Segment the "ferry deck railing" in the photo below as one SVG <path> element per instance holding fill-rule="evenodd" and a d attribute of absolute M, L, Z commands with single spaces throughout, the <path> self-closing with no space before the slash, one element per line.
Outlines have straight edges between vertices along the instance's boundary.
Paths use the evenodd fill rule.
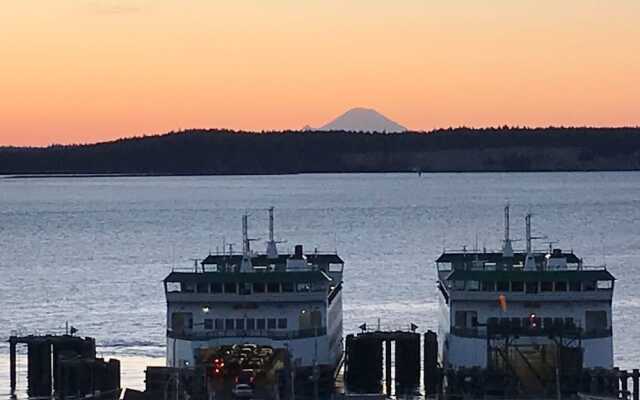
<path fill-rule="evenodd" d="M 322 336 L 327 334 L 326 326 L 325 327 L 314 328 L 298 330 L 264 330 L 260 329 L 248 330 L 227 329 L 206 331 L 186 331 L 180 332 L 169 330 L 167 332 L 167 336 L 174 339 L 191 340 L 207 340 L 221 338 L 236 338 L 240 337 L 253 338 L 267 338 L 277 340 L 285 340 L 307 338 Z"/>

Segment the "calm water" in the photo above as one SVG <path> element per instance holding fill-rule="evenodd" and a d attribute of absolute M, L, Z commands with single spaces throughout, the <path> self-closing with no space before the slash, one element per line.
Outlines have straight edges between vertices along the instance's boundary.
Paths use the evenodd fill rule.
<path fill-rule="evenodd" d="M 560 241 L 559 247 L 576 250 L 589 264 L 606 263 L 618 279 L 614 307 L 616 365 L 625 368 L 640 368 L 640 301 L 636 295 L 640 287 L 640 172 L 615 173 L 461 174 L 367 174 L 236 177 L 209 177 L 0 179 L 0 337 L 4 342 L 11 333 L 60 332 L 67 320 L 83 335 L 96 336 L 101 354 L 122 359 L 125 386 L 143 388 L 143 365 L 164 363 L 165 304 L 161 281 L 172 267 L 190 267 L 192 258 L 202 258 L 221 245 L 223 238 L 239 247 L 241 214 L 247 210 L 250 214 L 250 236 L 261 238 L 253 247 L 262 250 L 267 236 L 267 206 L 276 206 L 276 237 L 287 240 L 285 248 L 301 242 L 309 249 L 338 252 L 346 260 L 344 310 L 346 332 L 353 331 L 363 322 L 375 323 L 378 317 L 384 326 L 407 326 L 411 321 L 423 330 L 436 328 L 436 296 L 433 261 L 444 248 L 479 247 L 498 248 L 502 234 L 502 208 L 507 200 L 512 206 L 512 236 L 524 236 L 524 213 L 534 212 L 533 232 Z M 8 393 L 8 344 L 0 343 L 0 398 Z"/>

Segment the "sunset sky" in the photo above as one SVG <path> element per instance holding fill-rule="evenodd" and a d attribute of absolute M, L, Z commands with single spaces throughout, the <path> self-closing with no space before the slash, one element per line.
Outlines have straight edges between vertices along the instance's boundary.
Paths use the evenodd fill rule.
<path fill-rule="evenodd" d="M 299 129 L 306 125 L 319 126 L 352 107 L 372 107 L 409 128 L 419 130 L 453 126 L 527 125 L 532 126 L 565 125 L 613 126 L 640 125 L 640 0 L 629 0 L 219 0 L 4 0 L 0 15 L 0 145 L 39 145 L 89 142 L 189 128 L 227 128 L 252 130 Z"/>

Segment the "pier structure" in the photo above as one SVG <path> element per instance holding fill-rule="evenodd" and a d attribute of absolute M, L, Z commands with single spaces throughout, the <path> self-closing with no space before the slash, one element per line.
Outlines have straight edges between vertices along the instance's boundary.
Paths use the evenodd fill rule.
<path fill-rule="evenodd" d="M 420 371 L 422 367 L 422 388 L 425 396 L 442 399 L 479 398 L 494 397 L 522 398 L 533 395 L 537 398 L 557 399 L 581 397 L 587 399 L 614 398 L 628 400 L 640 400 L 640 370 L 636 369 L 629 371 L 616 368 L 595 368 L 583 367 L 581 354 L 570 342 L 580 339 L 562 327 L 557 331 L 543 331 L 557 342 L 556 353 L 537 355 L 556 360 L 551 376 L 542 375 L 540 365 L 534 364 L 535 356 L 520 354 L 523 350 L 514 345 L 513 331 L 500 324 L 494 325 L 493 320 L 489 329 L 491 333 L 491 358 L 500 359 L 489 368 L 471 367 L 443 367 L 438 360 L 438 335 L 431 331 L 424 332 L 421 350 L 419 333 L 404 331 L 365 331 L 347 335 L 344 376 L 348 395 L 381 394 L 398 396 L 416 393 L 420 390 Z M 512 361 L 519 356 L 526 367 L 515 365 Z M 543 390 L 536 392 L 534 384 L 543 384 Z M 550 361 L 538 360 L 542 363 Z M 420 357 L 423 353 L 422 364 Z"/>
<path fill-rule="evenodd" d="M 387 395 L 392 395 L 392 382 L 395 382 L 395 393 L 411 393 L 419 390 L 420 380 L 420 334 L 413 331 L 367 331 L 365 326 L 363 332 L 355 335 L 351 334 L 346 337 L 345 379 L 348 390 L 357 393 L 376 393 L 382 390 L 383 371 L 384 373 L 384 388 Z"/>
<path fill-rule="evenodd" d="M 30 335 L 28 336 L 12 336 L 8 339 L 10 351 L 10 393 L 15 396 L 17 385 L 17 346 L 23 344 L 27 346 L 27 368 L 28 394 L 32 397 L 58 398 L 63 399 L 71 395 L 92 395 L 97 392 L 102 393 L 104 399 L 111 398 L 116 398 L 120 391 L 120 364 L 118 360 L 112 359 L 107 362 L 103 359 L 96 357 L 95 339 L 88 337 L 84 338 L 70 335 Z M 108 397 L 110 392 L 113 397 Z"/>

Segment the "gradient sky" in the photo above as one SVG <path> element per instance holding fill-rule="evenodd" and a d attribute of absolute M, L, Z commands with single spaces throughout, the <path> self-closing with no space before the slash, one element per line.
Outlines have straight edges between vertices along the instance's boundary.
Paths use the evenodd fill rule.
<path fill-rule="evenodd" d="M 640 0 L 626 0 L 178 0 L 6 0 L 0 12 L 0 145 L 37 145 L 88 142 L 188 128 L 280 129 L 319 126 L 353 106 L 372 107 L 413 130 L 455 126 L 532 125 L 640 126 Z"/>

